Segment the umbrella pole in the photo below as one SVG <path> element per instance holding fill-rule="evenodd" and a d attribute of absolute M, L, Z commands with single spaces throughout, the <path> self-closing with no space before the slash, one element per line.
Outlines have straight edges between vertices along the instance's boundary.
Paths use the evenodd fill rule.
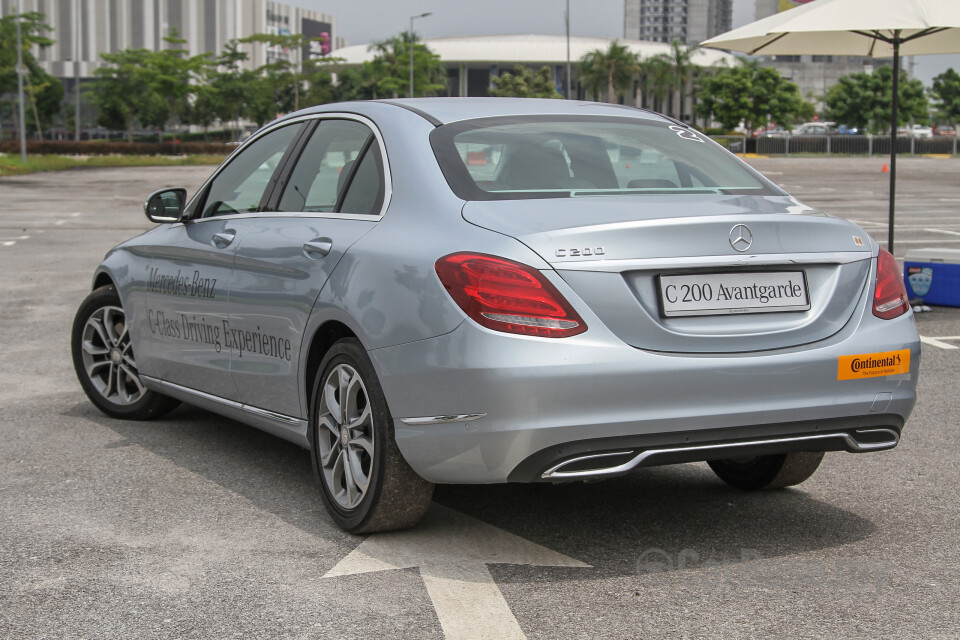
<path fill-rule="evenodd" d="M 895 196 L 896 175 L 897 137 L 899 101 L 900 48 L 900 30 L 895 30 L 893 41 L 893 68 L 891 126 L 891 148 L 890 171 L 889 204 L 888 231 L 888 251 L 893 255 L 894 249 Z"/>

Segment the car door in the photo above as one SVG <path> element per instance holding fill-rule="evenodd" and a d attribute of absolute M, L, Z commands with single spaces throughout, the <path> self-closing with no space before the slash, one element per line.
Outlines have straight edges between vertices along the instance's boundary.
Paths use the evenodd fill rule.
<path fill-rule="evenodd" d="M 229 293 L 229 331 L 225 336 L 232 350 L 231 372 L 244 404 L 290 417 L 300 418 L 299 358 L 307 320 L 322 287 L 349 247 L 374 226 L 384 211 L 389 194 L 389 181 L 381 142 L 372 123 L 358 116 L 341 116 L 322 119 L 283 178 L 272 200 L 273 210 L 243 221 L 244 233 L 236 254 L 236 266 Z"/>
<path fill-rule="evenodd" d="M 250 143 L 216 173 L 190 205 L 184 222 L 168 225 L 151 236 L 153 243 L 142 248 L 146 281 L 143 302 L 148 327 L 138 348 L 138 360 L 144 373 L 195 390 L 236 401 L 239 395 L 230 373 L 230 347 L 226 337 L 228 318 L 228 286 L 234 267 L 235 253 L 244 231 L 239 222 L 260 210 L 272 191 L 287 154 L 304 123 L 297 123 L 270 130 Z"/>

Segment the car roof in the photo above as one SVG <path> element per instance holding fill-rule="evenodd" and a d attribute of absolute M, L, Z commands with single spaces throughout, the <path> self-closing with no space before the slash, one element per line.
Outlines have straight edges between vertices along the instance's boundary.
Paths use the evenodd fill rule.
<path fill-rule="evenodd" d="M 303 110 L 299 114 L 316 113 L 346 109 L 352 111 L 371 111 L 378 105 L 389 105 L 419 114 L 437 126 L 458 121 L 489 117 L 519 115 L 575 115 L 632 117 L 640 119 L 673 122 L 670 118 L 651 111 L 628 106 L 594 102 L 556 99 L 475 97 L 473 98 L 439 97 L 366 101 L 326 104 Z"/>

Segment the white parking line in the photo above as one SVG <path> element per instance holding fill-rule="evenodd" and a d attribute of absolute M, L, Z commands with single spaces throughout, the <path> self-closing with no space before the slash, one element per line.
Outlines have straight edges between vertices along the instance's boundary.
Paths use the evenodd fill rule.
<path fill-rule="evenodd" d="M 19 241 L 30 239 L 30 235 L 21 235 L 21 236 L 5 238 L 0 238 L 0 246 L 7 247 L 13 246 Z"/>
<path fill-rule="evenodd" d="M 959 347 L 942 341 L 946 340 L 960 340 L 960 336 L 939 337 L 939 338 L 920 336 L 921 342 L 944 350 L 955 350 Z"/>
<path fill-rule="evenodd" d="M 950 235 L 960 236 L 960 232 L 931 228 L 926 228 L 923 230 L 934 233 L 938 233 Z"/>

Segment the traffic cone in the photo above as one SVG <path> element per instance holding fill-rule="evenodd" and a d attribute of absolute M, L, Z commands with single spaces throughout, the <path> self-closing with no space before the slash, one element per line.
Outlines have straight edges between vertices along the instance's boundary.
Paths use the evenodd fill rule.
<path fill-rule="evenodd" d="M 888 167 L 886 163 L 883 163 L 882 170 L 883 173 L 887 173 L 888 171 Z"/>

